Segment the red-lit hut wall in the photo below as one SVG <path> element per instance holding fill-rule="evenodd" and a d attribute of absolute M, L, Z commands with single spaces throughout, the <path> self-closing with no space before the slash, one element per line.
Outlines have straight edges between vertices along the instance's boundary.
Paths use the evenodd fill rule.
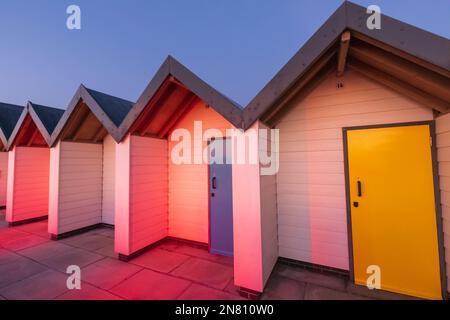
<path fill-rule="evenodd" d="M 168 236 L 168 172 L 167 141 L 165 140 L 145 137 L 131 136 L 130 161 L 130 229 L 131 251 L 134 252 L 148 245 L 164 238 Z"/>
<path fill-rule="evenodd" d="M 6 206 L 7 190 L 7 185 L 8 165 L 8 152 L 0 152 L 0 207 Z"/>
<path fill-rule="evenodd" d="M 50 150 L 47 148 L 33 147 L 14 147 L 9 156 L 8 173 L 8 183 L 7 206 L 6 217 L 7 221 L 11 223 L 47 216 L 48 212 L 49 176 L 49 164 Z"/>
<path fill-rule="evenodd" d="M 206 130 L 211 129 L 217 129 L 221 131 L 223 136 L 226 137 L 226 129 L 234 127 L 228 121 L 210 107 L 206 107 L 204 103 L 199 101 L 185 117 L 178 123 L 174 129 L 184 129 L 190 132 L 191 138 L 191 161 L 193 164 L 174 164 L 170 158 L 173 148 L 180 142 L 176 141 L 170 141 L 170 133 L 169 137 L 169 217 L 169 236 L 189 240 L 205 243 L 208 243 L 208 232 L 209 198 L 208 188 L 209 184 L 208 177 L 208 164 L 204 163 L 200 164 L 194 164 L 194 152 L 198 152 L 202 155 L 203 151 L 207 146 L 207 141 L 203 141 L 203 135 Z M 200 121 L 202 125 L 202 131 L 200 131 L 200 136 L 194 134 L 194 121 Z M 195 150 L 193 146 L 201 146 L 201 150 Z"/>

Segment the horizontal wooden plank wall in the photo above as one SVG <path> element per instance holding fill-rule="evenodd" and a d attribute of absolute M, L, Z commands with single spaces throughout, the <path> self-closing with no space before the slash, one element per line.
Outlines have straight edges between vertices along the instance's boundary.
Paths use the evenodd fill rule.
<path fill-rule="evenodd" d="M 58 218 L 58 233 L 60 234 L 101 223 L 102 215 L 103 149 L 102 144 L 77 143 L 63 141 L 60 146 L 59 173 L 59 191 Z"/>
<path fill-rule="evenodd" d="M 265 175 L 260 173 L 261 226 L 263 270 L 263 283 L 266 284 L 272 272 L 274 266 L 278 258 L 278 237 L 277 214 L 277 198 L 276 175 Z M 267 137 L 263 137 L 259 135 L 259 152 L 268 155 L 277 153 L 271 148 L 272 142 L 270 130 L 264 125 L 260 124 L 260 129 L 267 131 Z"/>
<path fill-rule="evenodd" d="M 208 164 L 176 164 L 169 160 L 169 235 L 175 237 L 204 243 L 208 243 L 208 214 L 209 210 L 208 187 Z M 207 142 L 202 140 L 202 136 L 205 130 L 212 129 L 220 130 L 224 136 L 227 128 L 232 128 L 231 124 L 211 108 L 208 108 L 200 101 L 177 125 L 175 129 L 185 129 L 191 133 L 191 154 L 193 159 L 195 151 L 201 152 L 206 148 Z M 196 135 L 197 142 L 203 149 L 198 148 L 194 150 L 194 121 L 201 121 L 203 132 L 200 132 L 200 137 Z M 179 142 L 169 140 L 169 157 L 171 156 L 172 150 Z"/>
<path fill-rule="evenodd" d="M 437 147 L 438 151 L 439 174 L 440 178 L 441 199 L 443 219 L 444 238 L 447 278 L 448 291 L 450 292 L 450 114 L 436 118 Z"/>
<path fill-rule="evenodd" d="M 301 101 L 292 100 L 290 110 L 276 127 L 280 129 L 280 168 L 277 178 L 277 192 L 279 251 L 281 257 L 347 270 L 349 268 L 345 187 L 343 142 L 342 127 L 433 120 L 433 114 L 431 110 L 395 92 L 369 80 L 351 71 L 338 80 L 344 84 L 343 88 L 337 89 L 337 79 L 334 74 L 330 74 L 311 94 Z"/>
<path fill-rule="evenodd" d="M 168 151 L 167 140 L 157 139 L 145 137 L 131 136 L 130 145 L 130 163 L 129 208 L 130 252 L 135 252 L 168 236 Z"/>
<path fill-rule="evenodd" d="M 8 152 L 0 152 L 0 206 L 6 206 L 7 185 L 8 164 Z"/>
<path fill-rule="evenodd" d="M 102 206 L 102 222 L 110 225 L 114 225 L 114 216 L 115 176 L 115 157 L 116 143 L 113 138 L 109 135 L 107 135 L 104 140 L 103 147 L 103 183 Z"/>
<path fill-rule="evenodd" d="M 7 212 L 7 216 L 8 222 L 16 222 L 46 216 L 48 215 L 49 172 L 49 164 L 50 150 L 47 148 L 16 147 L 10 152 L 14 153 L 13 160 L 8 169 L 12 171 L 9 175 L 12 180 L 10 184 L 12 186 L 11 195 L 8 199 L 7 207 L 10 207 Z"/>
<path fill-rule="evenodd" d="M 236 286 L 263 293 L 265 281 L 263 262 L 264 256 L 263 249 L 261 213 L 260 174 L 260 167 L 259 163 L 253 163 L 248 161 L 244 163 L 240 162 L 232 165 L 233 205 L 233 230 L 234 252 L 234 282 Z M 256 123 L 249 129 L 254 130 L 258 130 L 259 123 Z M 244 135 L 251 141 L 251 134 L 248 130 Z M 256 140 L 253 144 L 257 144 Z"/>

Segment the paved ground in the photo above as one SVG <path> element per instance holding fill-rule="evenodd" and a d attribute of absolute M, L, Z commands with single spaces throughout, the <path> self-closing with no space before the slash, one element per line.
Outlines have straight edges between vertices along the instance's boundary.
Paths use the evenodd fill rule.
<path fill-rule="evenodd" d="M 113 230 L 105 228 L 95 230 L 57 242 L 48 240 L 47 221 L 9 228 L 4 221 L 4 213 L 0 211 L 0 299 L 165 299 L 216 299 L 233 300 L 242 299 L 233 284 L 233 274 L 232 259 L 209 254 L 205 249 L 176 241 L 170 240 L 128 263 L 118 261 L 113 250 Z M 320 299 L 347 300 L 374 298 L 385 299 L 399 299 L 404 297 L 385 293 L 375 293 L 363 288 L 349 284 L 345 279 L 279 264 L 274 271 L 262 299 L 316 300 Z M 82 290 L 68 290 L 66 284 L 67 276 L 65 272 L 68 265 L 79 265 L 82 271 Z"/>

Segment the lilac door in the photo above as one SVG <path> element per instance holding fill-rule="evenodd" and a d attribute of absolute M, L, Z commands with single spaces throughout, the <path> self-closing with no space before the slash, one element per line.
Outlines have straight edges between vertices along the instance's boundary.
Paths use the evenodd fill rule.
<path fill-rule="evenodd" d="M 231 146 L 225 142 L 231 140 L 219 139 L 210 142 L 209 148 L 210 152 L 210 160 L 209 173 L 210 181 L 209 185 L 210 193 L 210 249 L 211 253 L 229 256 L 233 256 L 233 233 L 232 188 L 232 178 L 231 151 Z"/>

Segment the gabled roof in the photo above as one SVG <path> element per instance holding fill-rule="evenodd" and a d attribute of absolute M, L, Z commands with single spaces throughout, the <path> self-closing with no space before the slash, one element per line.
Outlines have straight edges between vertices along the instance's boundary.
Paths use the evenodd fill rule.
<path fill-rule="evenodd" d="M 135 103 L 120 98 L 109 95 L 87 88 L 86 89 L 88 92 L 97 103 L 103 110 L 106 114 L 117 127 L 119 126 L 134 104 Z"/>
<path fill-rule="evenodd" d="M 384 49 L 388 51 L 392 48 L 399 50 L 425 63 L 427 67 L 446 76 L 450 75 L 450 40 L 444 38 L 389 17 L 382 14 L 382 30 L 369 30 L 366 25 L 368 16 L 367 8 L 345 1 L 337 10 L 293 57 L 255 97 L 245 109 L 243 115 L 244 127 L 248 128 L 270 108 L 297 82 L 302 78 L 305 74 L 324 53 L 337 42 L 343 32 L 348 30 L 387 45 Z"/>
<path fill-rule="evenodd" d="M 117 131 L 117 126 L 121 124 L 126 115 L 134 105 L 134 103 L 129 101 L 106 94 L 87 88 L 83 85 L 80 86 L 72 99 L 67 109 L 56 126 L 51 138 L 51 145 L 54 145 L 58 139 L 62 131 L 67 124 L 71 116 L 80 102 L 84 102 L 89 109 L 112 137 L 119 143 L 119 137 Z"/>
<path fill-rule="evenodd" d="M 9 139 L 22 113 L 25 108 L 22 106 L 15 105 L 4 103 L 0 103 L 0 141 L 2 145 L 2 150 L 6 149 Z"/>
<path fill-rule="evenodd" d="M 61 118 L 65 110 L 50 107 L 32 103 L 33 102 L 29 102 L 28 105 L 30 114 L 36 122 L 40 121 L 48 134 L 51 135 L 53 132 L 57 124 Z"/>
<path fill-rule="evenodd" d="M 50 146 L 51 140 L 51 134 L 55 128 L 56 124 L 60 119 L 64 111 L 64 110 L 41 105 L 35 104 L 31 102 L 28 102 L 26 107 L 23 110 L 20 116 L 8 141 L 7 148 L 8 150 L 13 146 L 18 135 L 28 115 L 29 115 L 34 123 L 47 144 Z"/>
<path fill-rule="evenodd" d="M 172 77 L 182 85 L 192 92 L 231 123 L 237 127 L 242 127 L 242 107 L 218 91 L 198 77 L 191 71 L 171 56 L 169 56 L 161 66 L 144 91 L 136 103 L 125 118 L 119 128 L 119 134 L 120 140 L 124 138 L 133 124 L 141 114 L 149 103 L 155 96 L 162 85 L 168 78 Z"/>

